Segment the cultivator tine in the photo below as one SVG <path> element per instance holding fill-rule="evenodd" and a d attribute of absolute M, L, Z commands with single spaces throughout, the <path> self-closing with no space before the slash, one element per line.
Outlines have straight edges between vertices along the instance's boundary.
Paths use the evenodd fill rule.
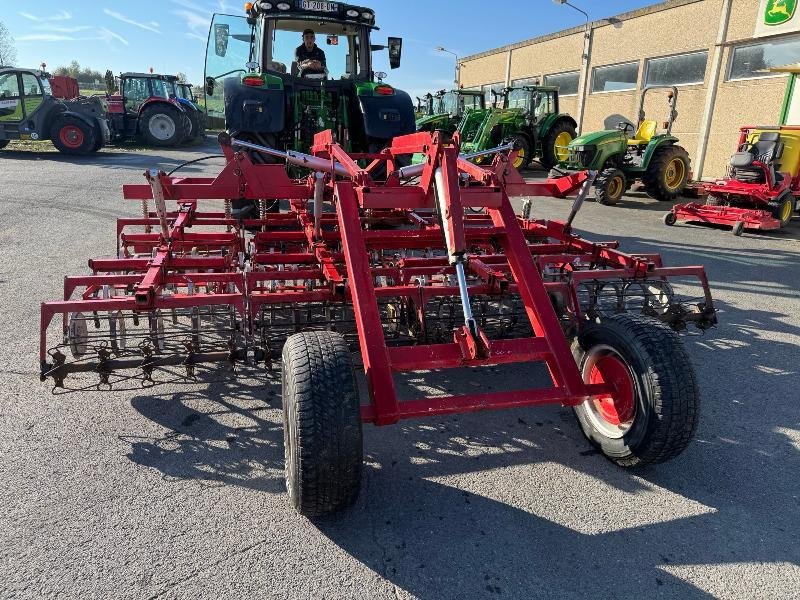
<path fill-rule="evenodd" d="M 572 227 L 572 224 L 586 199 L 593 185 L 598 173 L 596 170 L 588 170 L 588 177 L 581 187 L 579 192 L 573 203 L 572 207 L 566 222 L 566 231 L 570 231 Z"/>

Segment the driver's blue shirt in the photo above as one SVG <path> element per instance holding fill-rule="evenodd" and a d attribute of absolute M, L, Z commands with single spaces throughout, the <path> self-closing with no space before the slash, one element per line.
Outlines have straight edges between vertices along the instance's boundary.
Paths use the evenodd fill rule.
<path fill-rule="evenodd" d="M 320 62 L 323 68 L 322 70 L 308 69 L 304 70 L 303 74 L 324 74 L 326 66 L 326 56 L 324 51 L 315 44 L 311 51 L 307 50 L 305 44 L 301 44 L 296 50 L 295 55 L 295 60 L 298 64 L 307 60 L 316 60 Z"/>

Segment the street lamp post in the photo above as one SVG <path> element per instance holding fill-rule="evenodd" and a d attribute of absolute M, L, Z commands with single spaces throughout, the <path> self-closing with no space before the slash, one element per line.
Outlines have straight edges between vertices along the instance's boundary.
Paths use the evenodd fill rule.
<path fill-rule="evenodd" d="M 579 101 L 577 119 L 579 131 L 582 127 L 583 117 L 585 108 L 586 92 L 586 87 L 589 75 L 589 65 L 591 42 L 591 34 L 589 13 L 579 8 L 567 0 L 552 0 L 556 5 L 566 5 L 582 14 L 586 19 L 584 35 L 584 48 L 582 58 L 582 67 L 581 81 L 579 91 Z"/>
<path fill-rule="evenodd" d="M 435 49 L 439 52 L 446 53 L 453 55 L 455 58 L 455 64 L 454 79 L 455 89 L 458 89 L 459 83 L 459 59 L 458 54 L 452 51 L 446 49 L 440 46 Z"/>

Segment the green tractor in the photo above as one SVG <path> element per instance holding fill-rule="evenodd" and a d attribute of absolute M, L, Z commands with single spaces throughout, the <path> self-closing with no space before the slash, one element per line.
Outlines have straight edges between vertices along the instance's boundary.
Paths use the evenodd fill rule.
<path fill-rule="evenodd" d="M 673 86 L 652 86 L 643 90 L 640 101 L 637 127 L 626 121 L 620 122 L 618 128 L 591 133 L 576 138 L 569 144 L 568 158 L 552 171 L 551 176 L 560 176 L 569 171 L 584 170 L 596 171 L 595 188 L 596 200 L 603 205 L 616 205 L 623 195 L 636 180 L 641 181 L 647 194 L 652 198 L 663 201 L 673 200 L 682 194 L 687 185 L 690 172 L 690 161 L 687 151 L 678 144 L 679 139 L 672 135 L 672 126 L 678 115 L 677 108 L 678 89 Z M 669 114 L 660 132 L 658 121 L 646 119 L 645 102 L 647 94 L 655 90 L 668 90 Z"/>
<path fill-rule="evenodd" d="M 545 169 L 550 169 L 567 158 L 567 148 L 576 135 L 577 122 L 569 115 L 559 112 L 559 95 L 557 87 L 535 86 L 516 87 L 502 90 L 503 108 L 491 108 L 471 111 L 461 120 L 458 129 L 462 142 L 462 150 L 467 153 L 483 151 L 513 141 L 519 150 L 514 166 L 518 169 L 525 169 L 535 157 Z M 475 159 L 478 163 L 491 160 L 490 155 Z M 497 94 L 492 90 L 497 105 Z"/>
<path fill-rule="evenodd" d="M 485 111 L 485 96 L 481 90 L 455 90 L 449 91 L 441 90 L 434 95 L 428 94 L 425 98 L 428 102 L 425 116 L 417 119 L 416 126 L 418 131 L 429 131 L 440 130 L 451 136 L 457 129 L 464 115 L 471 111 Z"/>
<path fill-rule="evenodd" d="M 373 52 L 388 50 L 390 67 L 394 69 L 400 67 L 403 39 L 389 37 L 387 45 L 374 45 L 370 38 L 376 29 L 374 10 L 337 2 L 298 0 L 274 3 L 260 0 L 247 5 L 247 17 L 215 14 L 211 25 L 205 69 L 206 110 L 209 118 L 224 116 L 226 129 L 239 139 L 281 150 L 309 151 L 316 133 L 331 129 L 336 140 L 351 152 L 373 153 L 382 151 L 394 137 L 416 132 L 414 105 L 408 94 L 382 81 L 387 75 L 373 71 Z M 253 152 L 253 161 L 270 162 L 275 159 Z"/>

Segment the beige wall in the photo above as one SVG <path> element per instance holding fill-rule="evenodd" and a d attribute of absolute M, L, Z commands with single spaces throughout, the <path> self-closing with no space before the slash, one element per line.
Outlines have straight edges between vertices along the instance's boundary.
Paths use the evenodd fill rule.
<path fill-rule="evenodd" d="M 595 27 L 593 38 L 582 131 L 592 131 L 602 128 L 607 117 L 618 114 L 636 122 L 640 90 L 644 84 L 646 59 L 701 50 L 709 52 L 704 84 L 679 86 L 678 117 L 672 129 L 694 161 L 698 155 L 705 108 L 712 92 L 709 88 L 723 4 L 723 0 L 701 0 L 651 13 L 626 17 L 621 28 L 605 25 Z M 704 172 L 704 177 L 722 176 L 738 138 L 738 128 L 745 124 L 778 123 L 787 81 L 786 76 L 727 82 L 731 48 L 725 47 L 717 96 L 713 106 Z M 511 80 L 581 69 L 581 57 L 583 50 L 583 32 L 576 32 L 511 49 Z M 631 61 L 639 62 L 639 80 L 634 91 L 591 93 L 591 74 L 594 67 Z M 468 61 L 462 72 L 462 81 L 466 87 L 505 81 L 509 49 Z M 753 37 L 759 4 L 757 0 L 731 0 L 732 6 L 726 42 L 748 42 Z M 667 113 L 666 98 L 654 92 L 645 107 L 648 117 L 663 121 Z M 563 111 L 577 116 L 579 101 L 578 96 L 567 96 L 561 102 Z"/>

